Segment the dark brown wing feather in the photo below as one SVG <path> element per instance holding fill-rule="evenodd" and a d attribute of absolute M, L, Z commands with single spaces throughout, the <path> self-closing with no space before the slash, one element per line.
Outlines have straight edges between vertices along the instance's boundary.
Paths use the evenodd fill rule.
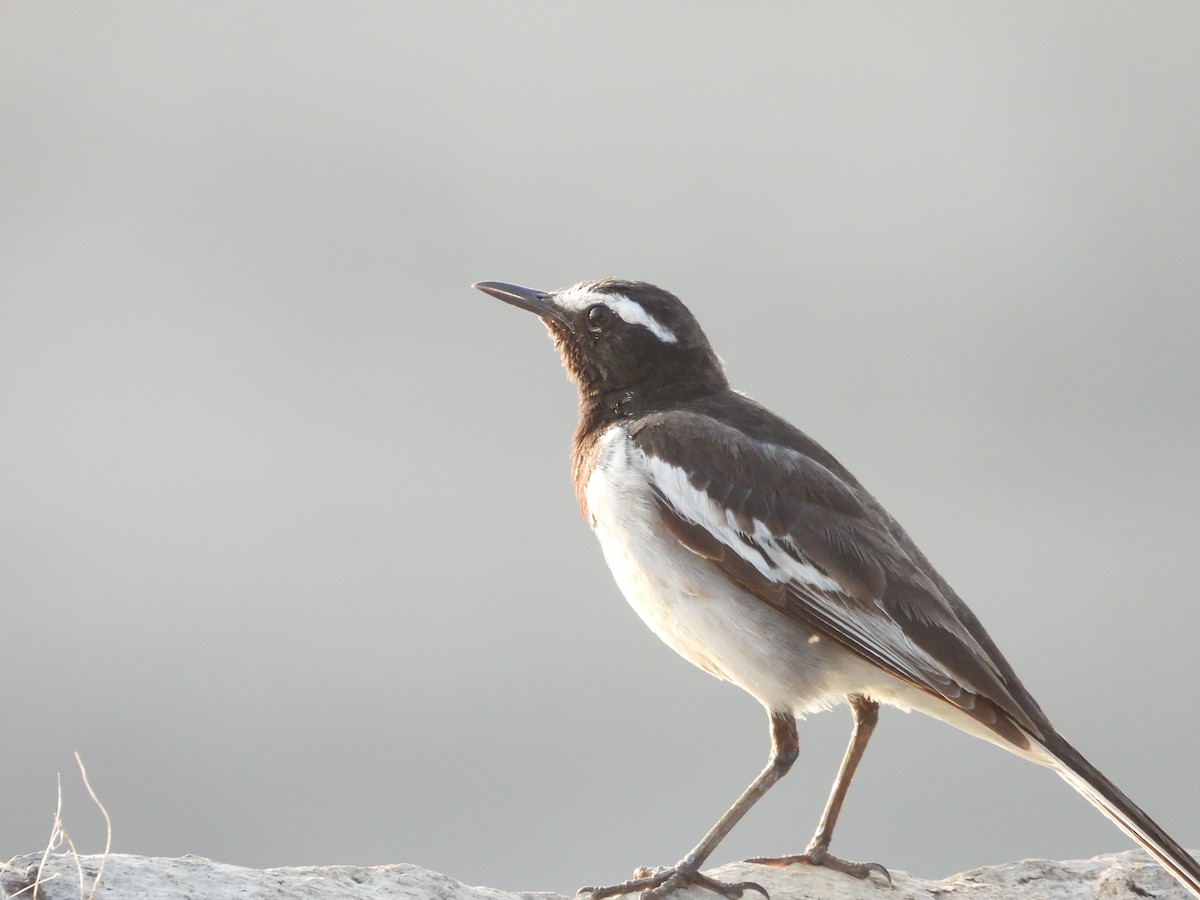
<path fill-rule="evenodd" d="M 838 583 L 842 590 L 834 595 L 802 580 L 771 581 L 702 522 L 692 521 L 663 491 L 658 496 L 664 523 L 686 547 L 711 561 L 750 592 L 799 623 L 835 641 L 893 675 L 954 704 L 1017 745 L 1026 745 L 1025 732 L 1040 740 L 1054 731 L 981 625 L 917 549 L 900 527 L 841 465 L 814 442 L 760 406 L 729 393 L 720 409 L 707 410 L 702 402 L 684 410 L 648 414 L 630 430 L 637 445 L 648 456 L 682 468 L 685 452 L 690 485 L 733 513 L 744 546 L 770 557 L 753 539 L 754 519 L 766 525 L 784 551 Z M 882 616 L 897 624 L 904 635 L 937 663 L 937 668 L 902 646 L 882 646 L 854 624 Z M 741 419 L 730 424 L 731 412 Z"/>

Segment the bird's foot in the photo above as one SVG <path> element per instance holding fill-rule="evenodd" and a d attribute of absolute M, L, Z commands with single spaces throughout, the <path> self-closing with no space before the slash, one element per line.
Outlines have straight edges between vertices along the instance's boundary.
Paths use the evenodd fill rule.
<path fill-rule="evenodd" d="M 589 896 L 594 900 L 635 893 L 640 894 L 640 900 L 659 900 L 681 887 L 696 886 L 733 900 L 740 899 L 747 890 L 757 891 L 769 900 L 769 894 L 763 886 L 754 882 L 725 883 L 704 875 L 693 866 L 680 863 L 673 867 L 652 869 L 643 867 L 636 870 L 632 879 L 617 885 L 602 887 L 581 887 L 576 894 L 576 898 Z"/>
<path fill-rule="evenodd" d="M 877 863 L 863 863 L 847 861 L 829 854 L 827 850 L 820 848 L 810 848 L 806 853 L 791 856 L 768 858 L 762 857 L 745 860 L 751 863 L 780 867 L 796 863 L 827 868 L 861 879 L 867 879 L 873 872 L 881 875 L 887 880 L 889 887 L 894 887 L 890 873 L 885 867 Z"/>

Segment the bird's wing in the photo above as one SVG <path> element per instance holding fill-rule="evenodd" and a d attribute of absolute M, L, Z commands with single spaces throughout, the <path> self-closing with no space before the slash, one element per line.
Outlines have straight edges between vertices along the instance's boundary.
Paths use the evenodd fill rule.
<path fill-rule="evenodd" d="M 707 415 L 687 410 L 649 414 L 629 430 L 656 495 L 664 523 L 681 543 L 792 620 L 832 640 L 899 679 L 948 701 L 1018 745 L 1026 744 L 1026 733 L 1041 738 L 1044 719 L 973 616 L 959 614 L 930 574 L 897 540 L 897 527 L 866 491 L 803 450 L 757 438 Z"/>

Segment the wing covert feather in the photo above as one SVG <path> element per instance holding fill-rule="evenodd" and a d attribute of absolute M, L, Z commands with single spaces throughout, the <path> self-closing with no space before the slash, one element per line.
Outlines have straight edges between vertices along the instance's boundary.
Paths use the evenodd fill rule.
<path fill-rule="evenodd" d="M 686 548 L 711 561 L 750 592 L 805 627 L 830 638 L 890 674 L 949 701 L 1012 740 L 1024 741 L 1023 730 L 1040 738 L 1047 720 L 972 616 L 922 556 L 905 551 L 913 543 L 879 505 L 836 461 L 798 431 L 786 445 L 756 438 L 752 429 L 732 426 L 695 410 L 651 413 L 629 431 L 636 447 L 643 453 L 665 525 Z M 750 410 L 771 415 L 747 400 Z"/>

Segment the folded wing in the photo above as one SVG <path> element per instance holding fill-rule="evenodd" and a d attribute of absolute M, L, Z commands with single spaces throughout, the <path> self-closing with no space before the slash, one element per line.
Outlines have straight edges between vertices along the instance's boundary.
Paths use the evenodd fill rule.
<path fill-rule="evenodd" d="M 1040 741 L 1052 728 L 973 616 L 962 614 L 962 602 L 948 597 L 926 561 L 905 550 L 911 543 L 873 498 L 820 453 L 804 452 L 814 445 L 798 431 L 787 445 L 755 438 L 752 429 L 732 427 L 697 411 L 668 411 L 645 417 L 631 433 L 653 485 L 663 521 L 683 546 L 704 557 L 755 596 L 799 624 L 834 641 L 897 678 L 953 704 L 1018 747 L 1027 747 L 1029 735 Z M 681 451 L 687 447 L 688 468 L 683 468 Z"/>

